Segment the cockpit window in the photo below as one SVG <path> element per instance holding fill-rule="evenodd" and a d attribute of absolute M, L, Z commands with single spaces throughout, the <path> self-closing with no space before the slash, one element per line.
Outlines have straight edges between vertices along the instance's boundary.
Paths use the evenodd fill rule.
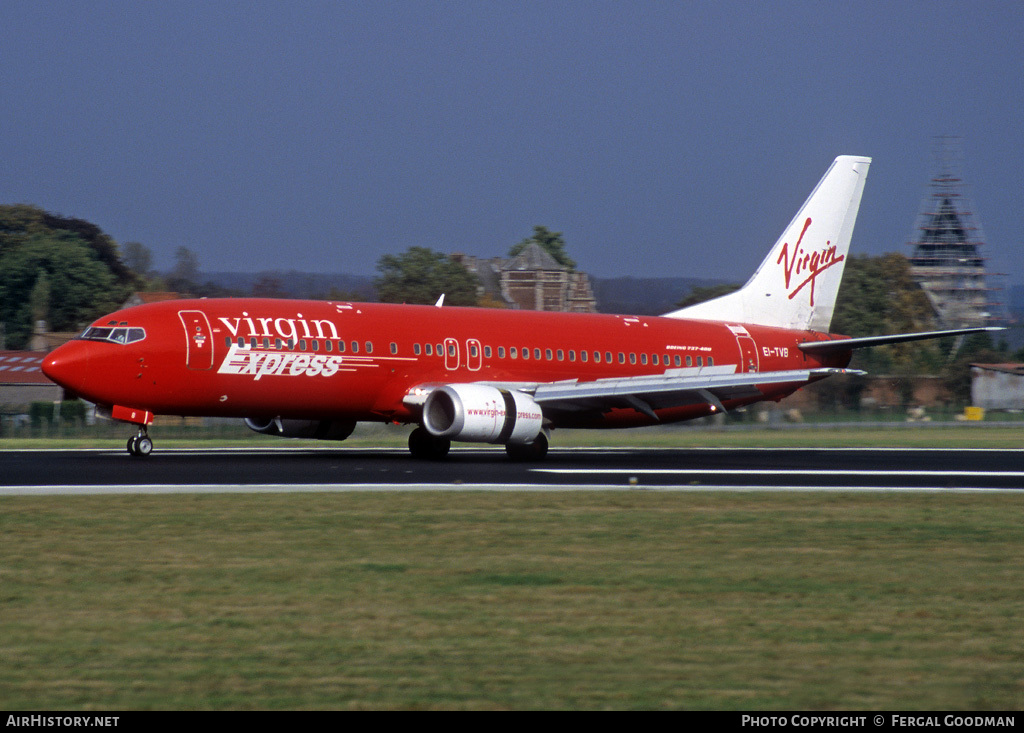
<path fill-rule="evenodd" d="M 86 329 L 80 338 L 85 340 L 102 341 L 106 341 L 121 344 L 128 344 L 143 340 L 146 336 L 145 330 L 137 327 L 130 328 L 120 327 L 116 328 L 102 327 L 91 327 Z"/>

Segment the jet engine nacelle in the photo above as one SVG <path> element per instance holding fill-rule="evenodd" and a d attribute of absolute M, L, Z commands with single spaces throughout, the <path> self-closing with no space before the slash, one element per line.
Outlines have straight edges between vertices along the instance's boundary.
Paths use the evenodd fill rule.
<path fill-rule="evenodd" d="M 259 433 L 283 437 L 341 441 L 347 438 L 354 431 L 355 421 L 307 420 L 272 418 L 268 419 L 246 418 L 244 422 L 251 430 Z"/>
<path fill-rule="evenodd" d="M 541 409 L 531 397 L 522 393 L 483 385 L 457 384 L 437 388 L 428 395 L 423 407 L 423 426 L 432 435 L 452 440 L 509 444 L 529 444 L 541 433 L 543 416 Z"/>

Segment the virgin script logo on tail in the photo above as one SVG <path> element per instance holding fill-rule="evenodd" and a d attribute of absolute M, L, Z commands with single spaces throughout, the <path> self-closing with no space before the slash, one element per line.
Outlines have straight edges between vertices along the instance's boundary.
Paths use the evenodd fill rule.
<path fill-rule="evenodd" d="M 802 241 L 813 220 L 807 217 L 799 237 L 790 253 L 789 243 L 784 243 L 776 264 L 782 264 L 786 290 L 790 290 L 788 297 L 791 301 L 805 286 L 810 285 L 809 291 L 810 305 L 814 306 L 814 290 L 816 277 L 829 268 L 844 261 L 845 255 L 836 256 L 836 248 L 827 241 L 823 249 L 811 253 L 802 248 Z M 797 279 L 804 277 L 794 288 L 790 289 L 795 277 Z"/>

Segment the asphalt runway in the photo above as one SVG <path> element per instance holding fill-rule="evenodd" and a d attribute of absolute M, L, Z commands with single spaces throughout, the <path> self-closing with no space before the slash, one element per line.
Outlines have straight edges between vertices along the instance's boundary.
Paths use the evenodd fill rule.
<path fill-rule="evenodd" d="M 162 449 L 145 458 L 132 458 L 124 450 L 0 451 L 0 496 L 42 494 L 151 493 L 436 490 L 499 490 L 522 491 L 572 490 L 935 491 L 1004 491 L 1024 489 L 1024 452 L 1006 450 L 886 449 L 553 449 L 544 462 L 524 463 L 509 461 L 502 449 L 456 448 L 444 462 L 420 461 L 397 449 Z"/>

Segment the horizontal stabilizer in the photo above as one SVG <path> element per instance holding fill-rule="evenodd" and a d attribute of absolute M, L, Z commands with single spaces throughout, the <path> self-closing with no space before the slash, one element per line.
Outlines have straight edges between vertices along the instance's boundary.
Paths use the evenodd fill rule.
<path fill-rule="evenodd" d="M 885 345 L 983 332 L 988 332 L 1006 330 L 1000 327 L 976 327 L 971 328 L 924 332 L 867 337 L 805 342 L 798 344 L 798 348 L 807 353 L 828 353 L 848 351 L 854 349 Z"/>

